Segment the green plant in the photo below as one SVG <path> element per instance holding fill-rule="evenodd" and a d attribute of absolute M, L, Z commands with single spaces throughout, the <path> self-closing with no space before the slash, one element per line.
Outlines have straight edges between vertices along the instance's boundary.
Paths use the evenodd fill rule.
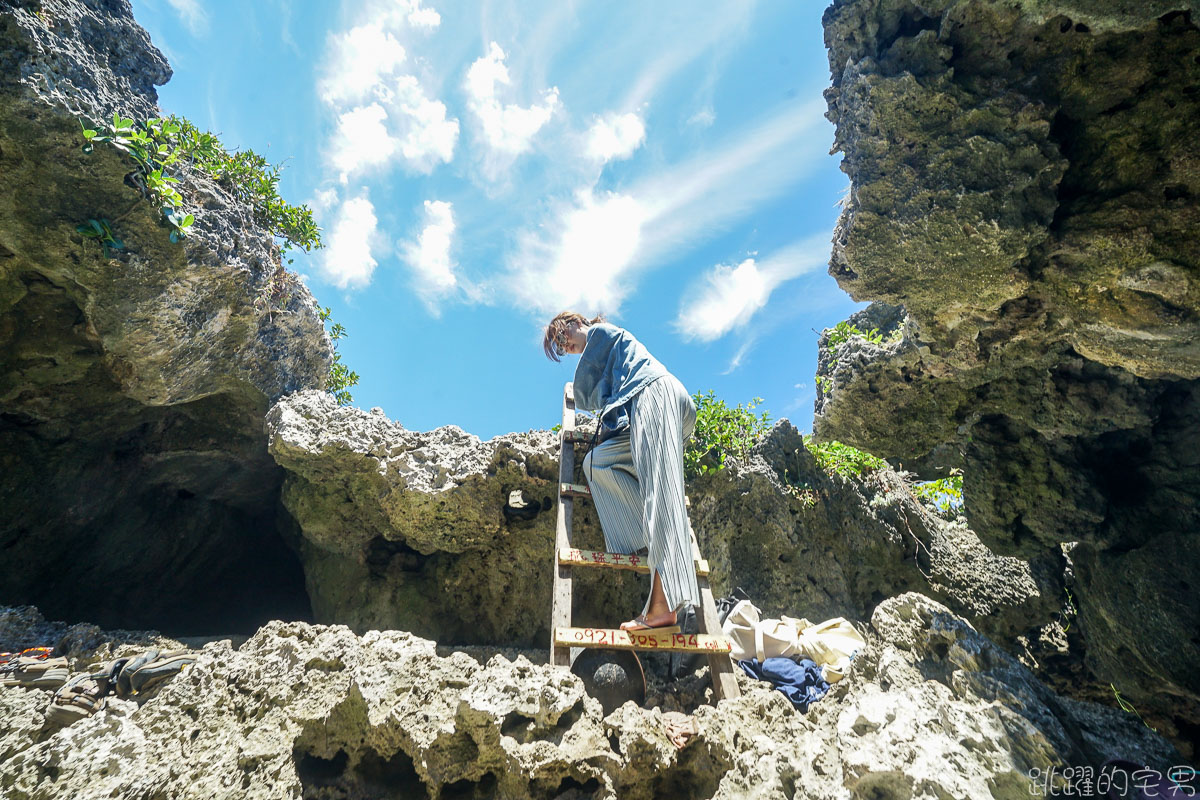
<path fill-rule="evenodd" d="M 709 474 L 726 468 L 726 458 L 733 457 L 743 460 L 748 459 L 750 447 L 768 430 L 769 413 L 754 414 L 755 408 L 764 401 L 757 397 L 743 406 L 729 407 L 723 400 L 716 398 L 713 391 L 704 394 L 698 393 L 692 396 L 698 413 L 693 437 L 685 450 L 685 474 L 689 476 Z"/>
<path fill-rule="evenodd" d="M 1114 684 L 1110 683 L 1110 687 L 1113 692 L 1118 705 L 1121 710 L 1129 713 L 1133 713 L 1142 723 L 1146 727 L 1157 733 L 1157 729 L 1150 726 L 1144 719 L 1134 706 L 1124 698 Z"/>
<path fill-rule="evenodd" d="M 819 466 L 829 474 L 836 474 L 846 477 L 857 477 L 885 466 L 885 462 L 881 459 L 863 451 L 837 441 L 821 442 L 814 442 L 810 434 L 804 437 L 804 445 L 813 455 Z"/>
<path fill-rule="evenodd" d="M 803 507 L 812 509 L 817 505 L 818 496 L 817 492 L 807 482 L 801 483 L 794 482 L 790 476 L 790 471 L 785 467 L 783 474 L 784 491 L 800 502 Z"/>
<path fill-rule="evenodd" d="M 326 391 L 333 395 L 340 405 L 345 405 L 352 402 L 352 396 L 348 390 L 359 382 L 359 375 L 341 362 L 341 354 L 337 352 L 338 342 L 348 336 L 345 326 L 335 322 L 329 326 L 329 335 L 333 345 L 333 356 L 326 382 Z M 319 310 L 320 319 L 325 323 L 330 323 L 331 317 L 331 310 L 326 307 Z"/>
<path fill-rule="evenodd" d="M 829 394 L 832 389 L 833 383 L 831 378 L 827 376 L 818 375 L 815 379 L 817 385 L 823 394 Z"/>
<path fill-rule="evenodd" d="M 882 344 L 883 338 L 878 329 L 861 330 L 856 326 L 845 321 L 838 323 L 829 334 L 827 342 L 828 349 L 832 350 L 841 344 L 856 336 L 875 344 Z"/>
<path fill-rule="evenodd" d="M 111 122 L 93 130 L 83 125 L 84 152 L 92 153 L 95 143 L 106 143 L 127 155 L 138 166 L 132 178 L 147 199 L 159 204 L 163 220 L 171 230 L 172 242 L 185 236 L 195 217 L 181 212 L 182 196 L 175 187 L 181 180 L 170 172 L 184 163 L 218 181 L 235 197 L 250 205 L 257 220 L 279 239 L 284 253 L 295 246 L 307 251 L 321 247 L 320 233 L 307 206 L 292 206 L 282 200 L 277 191 L 281 168 L 250 150 L 227 152 L 213 134 L 201 131 L 188 120 L 175 116 L 152 119 L 141 124 L 115 113 Z"/>
<path fill-rule="evenodd" d="M 858 337 L 876 345 L 889 344 L 901 340 L 904 332 L 898 328 L 894 330 L 885 338 L 877 328 L 861 330 L 856 326 L 845 321 L 841 321 L 829 333 L 826 345 L 828 350 L 833 351 L 841 344 L 853 337 Z"/>
<path fill-rule="evenodd" d="M 916 483 L 911 487 L 914 496 L 924 504 L 931 507 L 944 517 L 952 517 L 961 511 L 963 507 L 962 483 L 962 474 L 960 470 L 953 470 L 947 477 L 935 480 Z"/>
<path fill-rule="evenodd" d="M 1063 608 L 1062 614 L 1066 619 L 1066 624 L 1063 629 L 1064 634 L 1069 631 L 1075 617 L 1078 616 L 1078 611 L 1075 605 L 1069 588 L 1064 587 L 1064 591 L 1066 598 L 1066 602 Z"/>
<path fill-rule="evenodd" d="M 88 219 L 86 222 L 76 227 L 76 231 L 86 238 L 97 240 L 102 246 L 106 257 L 110 256 L 110 250 L 123 250 L 123 243 L 113 235 L 109 222 L 104 219 Z"/>

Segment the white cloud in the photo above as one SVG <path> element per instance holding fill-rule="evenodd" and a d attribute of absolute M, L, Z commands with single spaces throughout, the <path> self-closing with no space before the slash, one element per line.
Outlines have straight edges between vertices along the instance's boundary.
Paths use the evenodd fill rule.
<path fill-rule="evenodd" d="M 631 196 L 613 193 L 596 194 L 588 190 L 578 193 L 575 203 L 561 210 L 549 233 L 540 235 L 526 234 L 521 240 L 518 253 L 512 262 L 514 270 L 510 287 L 523 305 L 544 313 L 572 307 L 585 313 L 614 312 L 632 286 L 625 276 L 633 266 L 641 239 L 646 210 Z"/>
<path fill-rule="evenodd" d="M 406 59 L 406 50 L 390 31 L 385 31 L 379 22 L 354 27 L 345 33 L 332 37 L 331 54 L 323 71 L 324 75 L 319 85 L 320 96 L 327 104 L 338 106 L 356 103 L 374 96 L 384 83 Z"/>
<path fill-rule="evenodd" d="M 317 189 L 310 204 L 314 211 L 319 212 L 323 212 L 332 208 L 338 202 L 338 191 L 334 188 L 325 188 L 321 189 Z"/>
<path fill-rule="evenodd" d="M 793 244 L 760 262 L 750 257 L 735 266 L 717 265 L 687 290 L 674 326 L 688 339 L 712 341 L 745 324 L 765 305 L 774 289 L 782 283 L 827 264 L 831 234 L 822 233 Z M 729 369 L 736 368 L 744 354 L 741 350 Z"/>
<path fill-rule="evenodd" d="M 421 8 L 419 1 L 414 3 L 411 10 L 406 17 L 410 25 L 417 28 L 433 29 L 439 26 L 441 19 L 440 15 L 436 10 L 429 8 Z"/>
<path fill-rule="evenodd" d="M 208 21 L 206 12 L 197 0 L 167 0 L 179 16 L 185 25 L 193 35 L 198 35 L 207 31 Z"/>
<path fill-rule="evenodd" d="M 507 167 L 515 157 L 531 149 L 533 137 L 552 117 L 559 104 L 558 90 L 554 87 L 543 91 L 541 102 L 526 107 L 501 103 L 497 95 L 498 87 L 511 85 L 512 81 L 505 63 L 505 53 L 496 42 L 491 42 L 487 55 L 476 60 L 468 70 L 464 85 L 468 97 L 467 105 L 479 121 L 485 144 L 500 157 L 489 164 L 491 176 Z"/>
<path fill-rule="evenodd" d="M 413 271 L 417 290 L 436 313 L 432 302 L 435 298 L 446 294 L 455 288 L 458 282 L 454 272 L 455 265 L 451 257 L 451 249 L 455 227 L 452 204 L 447 201 L 424 201 L 425 222 L 420 233 L 415 241 L 401 244 L 403 258 Z"/>
<path fill-rule="evenodd" d="M 399 2 L 371 9 L 370 21 L 331 37 L 319 87 L 321 99 L 340 114 L 337 129 L 328 148 L 330 164 L 344 182 L 353 174 L 369 167 L 383 168 L 399 160 L 412 169 L 428 175 L 438 164 L 451 162 L 458 137 L 459 121 L 448 117 L 445 104 L 428 96 L 417 76 L 401 71 L 409 56 L 399 37 L 407 27 L 431 29 L 440 25 L 440 17 L 434 9 L 422 8 L 419 1 Z"/>
<path fill-rule="evenodd" d="M 587 139 L 587 152 L 589 156 L 603 162 L 611 160 L 628 158 L 645 141 L 645 128 L 642 119 L 635 113 L 628 113 L 621 115 L 609 114 L 596 121 L 589 131 Z"/>
<path fill-rule="evenodd" d="M 715 123 L 716 118 L 716 114 L 711 106 L 707 106 L 694 113 L 687 121 L 687 125 L 697 125 L 701 127 L 709 127 Z"/>
<path fill-rule="evenodd" d="M 391 159 L 399 144 L 391 135 L 384 124 L 388 114 L 377 102 L 367 106 L 353 109 L 340 115 L 336 132 L 332 140 L 329 159 L 343 184 L 349 176 L 371 166 L 386 164 Z"/>
<path fill-rule="evenodd" d="M 319 268 L 322 277 L 340 289 L 362 288 L 369 284 L 377 263 L 371 252 L 372 245 L 377 239 L 377 221 L 372 203 L 365 191 L 359 196 L 346 200 L 340 208 L 328 233 Z"/>
<path fill-rule="evenodd" d="M 719 337 L 732 328 L 745 324 L 753 314 L 765 304 L 770 294 L 767 277 L 759 269 L 754 259 L 748 258 L 736 266 L 716 265 L 706 277 L 702 288 L 686 303 L 677 320 L 677 324 L 688 338 L 698 338 L 703 341 L 710 341 Z"/>
<path fill-rule="evenodd" d="M 427 174 L 439 163 L 449 163 L 452 159 L 459 132 L 459 122 L 455 119 L 446 119 L 446 107 L 442 102 L 429 99 L 414 76 L 406 75 L 396 81 L 394 94 L 387 102 L 397 120 L 400 131 L 400 152 L 410 167 Z"/>
<path fill-rule="evenodd" d="M 786 110 L 760 124 L 735 133 L 723 148 L 698 154 L 688 160 L 646 178 L 621 193 L 596 193 L 594 184 L 576 192 L 574 202 L 552 210 L 549 220 L 519 236 L 516 251 L 508 260 L 507 289 L 521 305 L 542 312 L 572 308 L 616 314 L 625 296 L 635 288 L 637 273 L 668 257 L 676 258 L 716 231 L 786 188 L 826 156 L 827 140 L 812 133 L 823 120 L 824 105 L 816 103 Z M 752 300 L 756 281 L 767 283 L 766 292 L 779 282 L 775 270 L 784 268 L 773 259 L 761 264 L 756 261 L 736 276 L 715 276 L 714 281 L 720 288 L 739 283 L 743 303 Z M 736 324 L 737 312 L 733 319 L 706 330 L 700 323 L 680 322 L 680 328 L 690 336 L 712 338 Z M 828 256 L 828 241 L 808 255 Z M 694 288 L 690 301 L 697 304 L 705 294 Z"/>

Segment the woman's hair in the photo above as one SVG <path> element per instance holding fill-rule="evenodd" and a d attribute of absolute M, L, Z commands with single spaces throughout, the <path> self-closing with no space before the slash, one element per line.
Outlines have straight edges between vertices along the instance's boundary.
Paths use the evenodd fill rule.
<path fill-rule="evenodd" d="M 558 346 L 558 338 L 569 328 L 572 323 L 577 323 L 584 326 L 596 324 L 603 321 L 603 315 L 599 315 L 589 320 L 581 314 L 571 311 L 564 311 L 556 315 L 546 327 L 543 343 L 543 349 L 548 358 L 558 363 L 564 353 Z"/>

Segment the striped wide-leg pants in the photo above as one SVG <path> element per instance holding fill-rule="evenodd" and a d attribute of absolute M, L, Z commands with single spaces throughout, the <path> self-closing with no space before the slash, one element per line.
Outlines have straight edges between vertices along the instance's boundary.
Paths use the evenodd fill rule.
<path fill-rule="evenodd" d="M 674 376 L 667 375 L 650 383 L 632 400 L 629 431 L 599 444 L 584 458 L 583 469 L 604 534 L 607 550 L 618 553 L 633 553 L 645 547 L 652 575 L 658 572 L 669 606 L 676 611 L 687 605 L 700 603 L 692 552 L 683 481 L 683 442 L 694 430 L 697 409 L 687 391 Z"/>

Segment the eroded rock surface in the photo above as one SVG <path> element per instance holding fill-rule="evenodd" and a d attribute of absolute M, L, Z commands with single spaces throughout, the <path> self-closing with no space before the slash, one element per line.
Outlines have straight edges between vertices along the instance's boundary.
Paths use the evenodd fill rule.
<path fill-rule="evenodd" d="M 1200 116 L 1200 34 L 1192 2 L 993 2 L 989 0 L 839 0 L 825 14 L 833 86 L 826 94 L 852 189 L 835 237 L 831 272 L 856 299 L 885 302 L 863 314 L 903 333 L 880 346 L 854 340 L 823 354 L 815 431 L 936 476 L 938 467 L 963 466 L 969 524 L 991 548 L 1036 559 L 1074 541 L 1075 596 L 1094 690 L 1110 692 L 1109 682 L 1187 740 L 1200 716 L 1200 644 L 1188 633 L 1200 627 L 1200 552 L 1194 535 L 1200 520 L 1200 238 L 1200 142 L 1188 131 Z"/>
<path fill-rule="evenodd" d="M 540 645 L 549 641 L 550 562 L 557 510 L 558 436 L 540 431 L 502 436 L 486 442 L 452 427 L 426 432 L 408 431 L 379 413 L 339 406 L 323 392 L 302 392 L 283 398 L 268 414 L 272 456 L 287 471 L 282 502 L 300 526 L 307 583 L 319 621 L 348 624 L 359 631 L 374 627 L 407 629 L 445 642 Z M 1061 600 L 1062 558 L 1032 562 L 991 554 L 966 527 L 935 518 L 916 500 L 898 474 L 885 469 L 858 480 L 827 475 L 816 465 L 795 428 L 782 420 L 754 450 L 750 462 L 689 482 L 690 516 L 719 595 L 740 587 L 769 615 L 805 616 L 815 621 L 834 616 L 866 617 L 887 596 L 913 590 L 933 593 L 1020 653 L 1054 617 Z M 608 626 L 640 609 L 647 581 L 621 571 L 575 570 L 574 621 Z M 603 540 L 590 502 L 576 501 L 574 544 L 603 550 Z M 519 515 L 507 504 L 512 492 L 520 491 L 528 503 Z"/>
<path fill-rule="evenodd" d="M 226 640 L 207 644 L 197 663 L 152 694 L 109 702 L 105 710 L 57 732 L 43 727 L 48 691 L 0 687 L 0 713 L 8 723 L 0 741 L 0 791 L 14 800 L 151 796 L 179 798 L 328 798 L 366 796 L 493 798 L 687 798 L 1030 797 L 1030 771 L 1093 764 L 1118 755 L 1162 769 L 1180 761 L 1170 746 L 1131 716 L 1105 707 L 1062 700 L 1039 683 L 1024 667 L 944 607 L 922 596 L 910 593 L 881 603 L 865 630 L 870 641 L 846 680 L 803 716 L 768 685 L 739 676 L 743 697 L 694 709 L 698 735 L 678 752 L 666 738 L 660 711 L 628 703 L 606 717 L 578 679 L 563 669 L 497 655 L 483 664 L 461 653 L 438 656 L 434 643 L 406 633 L 371 631 L 359 638 L 346 628 L 272 622 L 235 651 Z M 73 649 L 77 663 L 136 647 L 122 634 Z M 0 625 L 31 613 L 0 614 Z M 0 642 L 13 639 L 0 628 Z"/>
<path fill-rule="evenodd" d="M 103 3 L 48 0 L 36 3 L 0 2 L 0 508 L 0 599 L 37 603 L 55 616 L 89 616 L 103 623 L 152 625 L 183 631 L 229 626 L 251 630 L 270 616 L 308 616 L 298 562 L 280 534 L 277 502 L 281 473 L 266 453 L 261 421 L 271 400 L 290 390 L 323 385 L 331 352 L 311 295 L 298 283 L 287 298 L 272 290 L 281 274 L 278 248 L 245 207 L 213 183 L 193 174 L 182 186 L 185 208 L 196 220 L 187 239 L 173 245 L 154 208 L 126 179 L 134 165 L 107 144 L 82 153 L 81 124 L 121 114 L 139 121 L 158 116 L 154 86 L 168 80 L 171 71 L 122 0 Z M 88 219 L 107 219 L 124 247 L 110 252 L 75 232 Z"/>

